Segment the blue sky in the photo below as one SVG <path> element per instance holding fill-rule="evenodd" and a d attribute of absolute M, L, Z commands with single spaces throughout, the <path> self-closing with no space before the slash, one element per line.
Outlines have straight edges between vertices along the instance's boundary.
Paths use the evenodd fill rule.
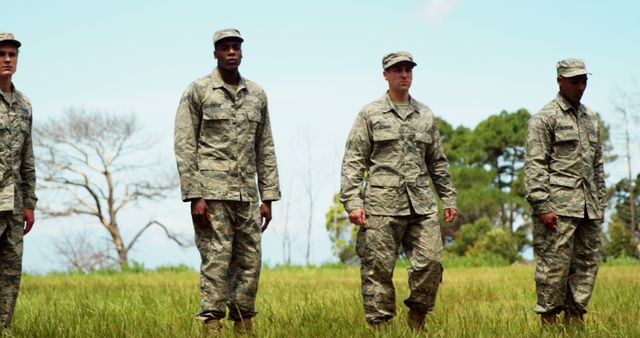
<path fill-rule="evenodd" d="M 308 206 L 305 179 L 310 164 L 314 183 L 315 207 L 312 237 L 312 261 L 317 263 L 332 260 L 328 238 L 324 229 L 324 214 L 339 186 L 339 169 L 345 138 L 360 107 L 382 95 L 386 88 L 380 64 L 383 54 L 398 50 L 410 50 L 418 64 L 411 93 L 451 124 L 472 127 L 491 114 L 525 108 L 533 113 L 556 95 L 555 62 L 568 57 L 582 57 L 592 74 L 583 102 L 599 113 L 618 131 L 620 126 L 611 102 L 618 88 L 638 92 L 640 43 L 639 3 L 635 1 L 500 1 L 496 0 L 298 1 L 27 1 L 3 2 L 1 31 L 12 31 L 23 44 L 14 84 L 32 99 L 35 123 L 57 115 L 72 106 L 115 113 L 134 113 L 143 125 L 142 133 L 159 141 L 144 155 L 158 160 L 163 171 L 175 171 L 172 139 L 174 116 L 180 95 L 190 82 L 215 68 L 210 37 L 216 29 L 237 27 L 245 38 L 242 74 L 260 84 L 268 93 L 284 200 L 274 205 L 275 221 L 263 238 L 264 261 L 272 265 L 282 262 L 282 233 L 285 205 L 289 205 L 288 222 L 293 239 L 292 260 L 304 263 Z M 52 244 L 66 234 L 85 230 L 103 239 L 103 229 L 87 220 L 40 220 L 25 242 L 25 270 L 44 271 L 61 267 L 54 255 Z M 141 224 L 153 217 L 169 224 L 174 231 L 192 234 L 187 205 L 180 202 L 178 190 L 161 203 L 136 205 L 122 214 L 121 224 Z M 200 260 L 195 249 L 178 249 L 157 231 L 148 233 L 131 256 L 149 266 L 183 263 L 196 267 Z M 612 181 L 624 175 L 625 163 L 617 162 L 607 167 Z M 125 237 L 135 232 L 125 226 Z M 637 155 L 640 151 L 636 138 L 634 148 Z M 616 132 L 613 141 L 622 141 Z M 640 167 L 636 156 L 635 171 Z"/>

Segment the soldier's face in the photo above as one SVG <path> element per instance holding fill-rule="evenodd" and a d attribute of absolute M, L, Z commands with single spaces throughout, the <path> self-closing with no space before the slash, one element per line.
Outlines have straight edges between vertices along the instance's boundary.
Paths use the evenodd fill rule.
<path fill-rule="evenodd" d="M 390 90 L 395 91 L 408 91 L 411 85 L 412 81 L 412 74 L 413 64 L 409 62 L 400 62 L 386 69 L 383 73 L 385 79 L 388 83 Z"/>
<path fill-rule="evenodd" d="M 557 81 L 559 85 L 560 94 L 573 104 L 578 105 L 582 97 L 587 86 L 587 74 L 566 78 L 561 76 L 557 77 Z"/>
<path fill-rule="evenodd" d="M 0 44 L 0 77 L 6 77 L 11 76 L 15 73 L 17 68 L 18 54 L 18 48 L 11 44 Z"/>
<path fill-rule="evenodd" d="M 215 48 L 214 55 L 217 60 L 218 67 L 227 70 L 237 70 L 241 62 L 242 57 L 241 42 L 237 40 L 233 39 L 223 39 L 216 44 Z"/>

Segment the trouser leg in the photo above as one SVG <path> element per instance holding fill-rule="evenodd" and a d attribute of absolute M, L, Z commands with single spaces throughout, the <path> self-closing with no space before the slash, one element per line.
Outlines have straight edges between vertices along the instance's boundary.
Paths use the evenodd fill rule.
<path fill-rule="evenodd" d="M 573 257 L 574 245 L 574 234 L 580 219 L 578 218 L 565 217 L 559 216 L 557 220 L 557 228 L 554 230 L 550 230 L 543 224 L 538 221 L 534 224 L 534 250 L 536 257 L 536 269 L 535 276 L 537 299 L 537 303 L 534 311 L 537 313 L 557 313 L 563 310 L 567 289 L 569 273 Z"/>
<path fill-rule="evenodd" d="M 436 215 L 417 215 L 413 216 L 405 231 L 402 242 L 405 253 L 411 265 L 409 269 L 409 284 L 410 294 L 408 298 L 404 300 L 405 305 L 414 310 L 424 314 L 434 309 L 438 287 L 442 280 L 443 268 L 441 262 L 441 255 L 443 246 L 442 241 L 439 221 Z"/>
<path fill-rule="evenodd" d="M 207 201 L 208 207 L 211 214 L 211 225 L 202 227 L 195 224 L 195 241 L 201 257 L 200 282 L 200 311 L 196 317 L 201 320 L 225 318 L 229 288 L 228 281 L 228 272 L 232 254 L 232 244 L 234 240 L 233 218 L 228 206 L 228 202 L 222 201 Z"/>
<path fill-rule="evenodd" d="M 22 269 L 23 237 L 22 215 L 13 215 L 12 212 L 1 212 L 0 215 L 0 326 L 8 327 L 11 323 L 17 299 L 21 277 Z"/>
<path fill-rule="evenodd" d="M 235 234 L 229 271 L 229 298 L 228 302 L 229 314 L 230 319 L 238 321 L 247 319 L 256 316 L 255 303 L 258 287 L 261 268 L 261 232 L 259 208 L 258 203 L 236 202 L 232 202 L 235 221 Z"/>
<path fill-rule="evenodd" d="M 368 215 L 366 224 L 359 229 L 356 241 L 356 250 L 361 262 L 361 275 L 362 291 L 365 319 L 371 323 L 383 322 L 392 318 L 395 314 L 395 291 L 392 279 L 394 267 L 401 236 L 400 235 L 404 230 L 405 225 L 395 217 Z"/>
<path fill-rule="evenodd" d="M 596 277 L 598 272 L 599 260 L 599 251 L 601 240 L 601 232 L 600 221 L 596 220 L 583 219 L 577 226 L 574 236 L 574 254 L 568 279 L 568 288 L 565 300 L 565 309 L 568 313 L 577 315 L 587 313 L 586 308 L 594 288 Z"/>

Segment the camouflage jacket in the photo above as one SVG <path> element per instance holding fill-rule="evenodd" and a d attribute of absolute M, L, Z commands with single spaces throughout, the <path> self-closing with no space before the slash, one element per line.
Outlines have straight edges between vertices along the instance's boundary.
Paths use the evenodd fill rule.
<path fill-rule="evenodd" d="M 255 83 L 242 77 L 236 93 L 224 82 L 216 68 L 213 73 L 194 81 L 184 92 L 177 111 L 175 125 L 175 153 L 180 176 L 182 197 L 184 201 L 200 197 L 212 200 L 257 201 L 257 187 L 262 201 L 278 200 L 280 196 L 277 165 L 267 106 L 267 98 L 262 88 Z M 259 181 L 256 188 L 256 173 Z"/>
<path fill-rule="evenodd" d="M 433 114 L 427 106 L 411 98 L 410 103 L 410 112 L 404 119 L 386 93 L 382 98 L 364 107 L 357 117 L 348 137 L 342 166 L 341 193 L 341 201 L 348 212 L 363 207 L 367 214 L 396 216 L 410 215 L 412 206 L 416 214 L 429 214 L 437 212 L 437 202 L 430 181 L 430 177 L 436 191 L 442 200 L 445 208 L 456 208 L 456 193 L 448 169 L 448 163 L 441 144 L 439 132 L 434 120 Z"/>
<path fill-rule="evenodd" d="M 605 186 L 599 121 L 596 115 L 587 107 L 581 104 L 577 112 L 568 101 L 558 94 L 555 99 L 546 105 L 529 120 L 526 142 L 525 175 L 526 198 L 533 208 L 534 215 L 553 211 L 558 215 L 583 218 L 586 210 L 589 219 L 601 219 L 604 215 L 606 187 Z"/>
<path fill-rule="evenodd" d="M 22 208 L 35 209 L 37 199 L 35 194 L 36 180 L 31 130 L 32 124 L 32 105 L 26 96 L 12 86 L 13 98 L 3 92 L 0 96 L 0 171 L 2 178 L 0 185 L 0 211 L 11 211 L 16 214 L 22 214 Z"/>

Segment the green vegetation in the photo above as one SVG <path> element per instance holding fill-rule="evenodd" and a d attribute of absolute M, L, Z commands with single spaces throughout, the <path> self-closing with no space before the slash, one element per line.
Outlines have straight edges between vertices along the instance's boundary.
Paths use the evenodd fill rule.
<path fill-rule="evenodd" d="M 194 315 L 198 308 L 198 273 L 187 269 L 163 269 L 151 272 L 130 272 L 111 274 L 28 276 L 24 277 L 12 331 L 3 333 L 1 337 L 201 337 L 201 328 Z M 640 335 L 640 284 L 637 261 L 617 262 L 615 266 L 604 265 L 601 269 L 584 327 L 581 331 L 561 327 L 541 332 L 538 318 L 532 311 L 535 300 L 532 265 L 525 264 L 497 267 L 451 267 L 465 265 L 456 258 L 445 258 L 446 270 L 434 313 L 428 317 L 429 337 L 548 337 L 563 336 L 612 337 L 636 337 Z M 259 314 L 255 322 L 257 337 L 369 337 L 377 335 L 364 323 L 358 268 L 330 266 L 322 268 L 284 267 L 264 270 L 257 302 Z M 395 275 L 398 315 L 387 329 L 376 334 L 380 337 L 415 337 L 406 326 L 406 310 L 401 301 L 407 296 L 407 276 L 401 261 Z M 225 336 L 232 336 L 232 324 L 225 321 Z M 473 265 L 466 257 L 466 265 Z"/>

